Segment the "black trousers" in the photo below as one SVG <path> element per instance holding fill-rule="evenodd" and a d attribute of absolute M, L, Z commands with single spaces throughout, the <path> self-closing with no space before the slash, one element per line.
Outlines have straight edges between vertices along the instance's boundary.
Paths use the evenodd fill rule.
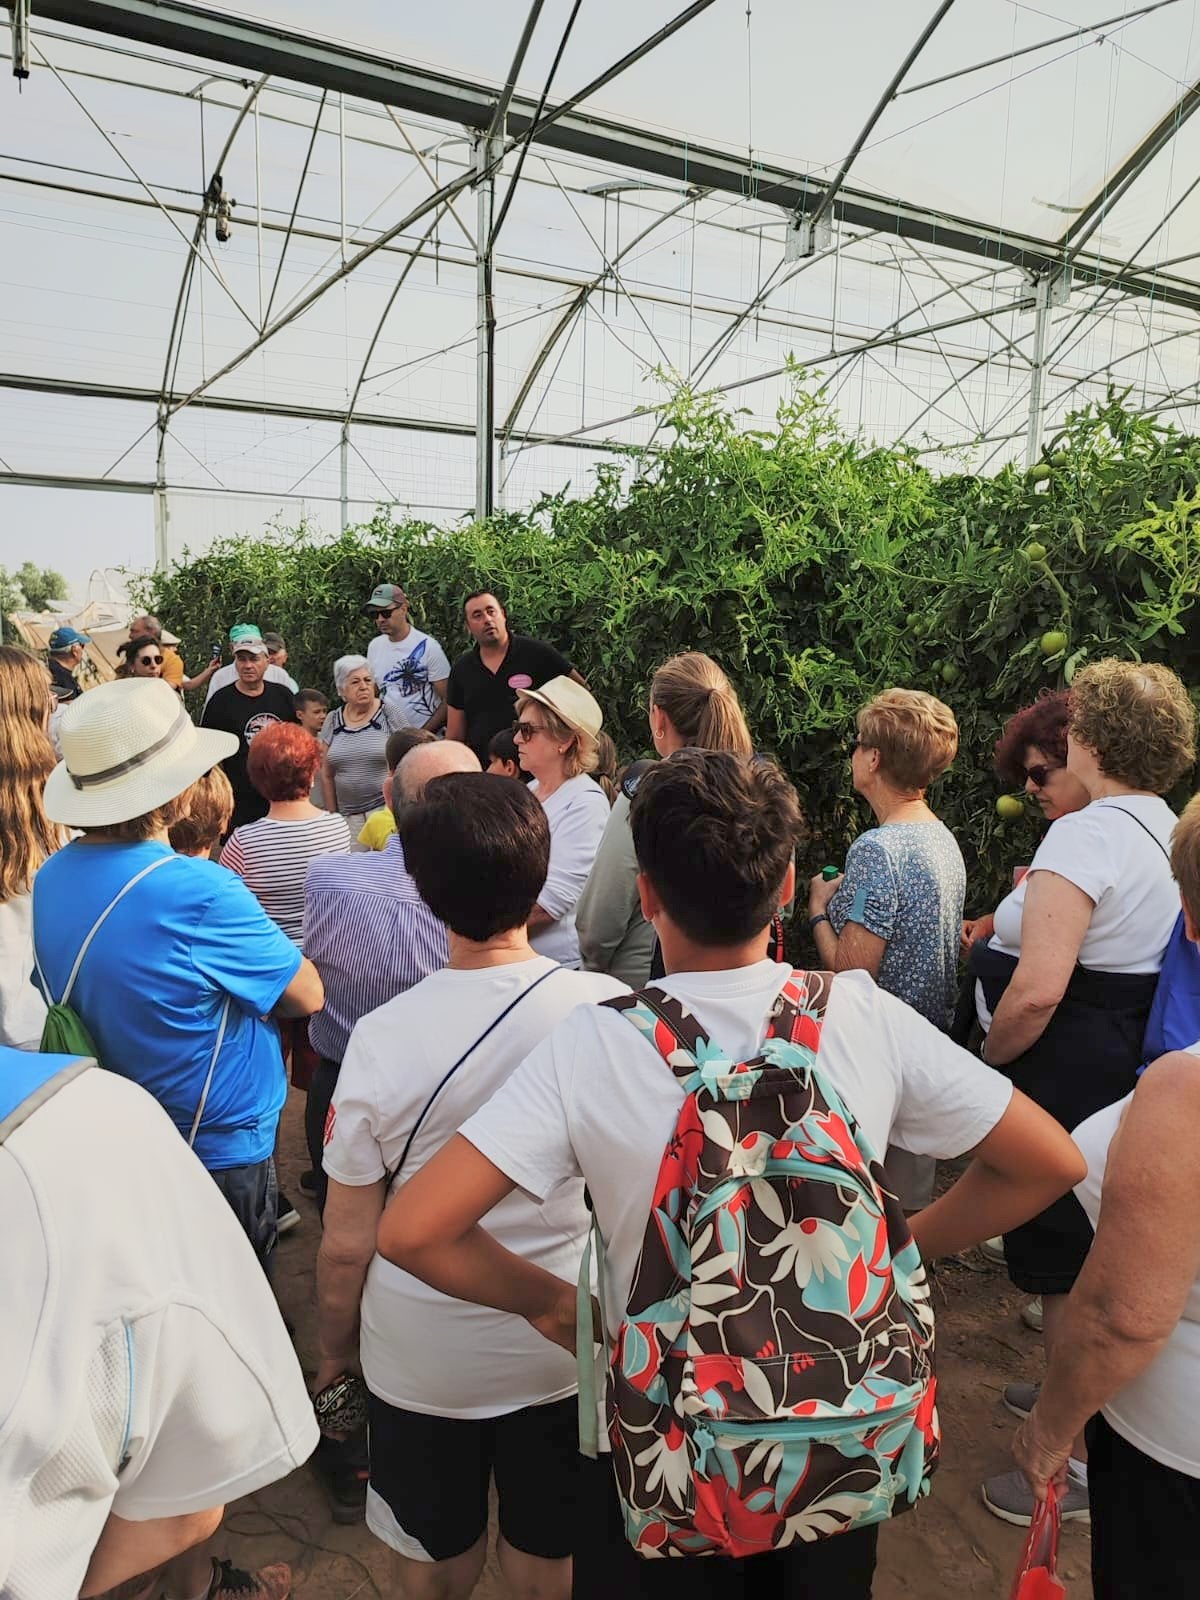
<path fill-rule="evenodd" d="M 1154 1461 L 1116 1433 L 1100 1414 L 1087 1427 L 1089 1500 L 1091 1513 L 1092 1576 L 1094 1600 L 1175 1600 L 1200 1595 L 1200 1548 L 1195 1531 L 1200 1523 L 1200 1480 Z"/>
<path fill-rule="evenodd" d="M 582 1462 L 578 1544 L 574 1553 L 572 1600 L 871 1600 L 878 1530 L 875 1526 L 739 1561 L 716 1557 L 646 1560 L 636 1555 L 627 1541 L 609 1458 Z"/>
<path fill-rule="evenodd" d="M 270 1279 L 277 1240 L 278 1191 L 273 1157 L 257 1163 L 210 1171 L 210 1175 L 225 1197 L 250 1241 L 266 1274 Z"/>
<path fill-rule="evenodd" d="M 305 1111 L 305 1127 L 306 1141 L 315 1181 L 315 1196 L 319 1211 L 323 1215 L 327 1191 L 327 1182 L 322 1163 L 325 1125 L 340 1071 L 340 1063 L 322 1057 L 315 1070 L 308 1090 Z"/>

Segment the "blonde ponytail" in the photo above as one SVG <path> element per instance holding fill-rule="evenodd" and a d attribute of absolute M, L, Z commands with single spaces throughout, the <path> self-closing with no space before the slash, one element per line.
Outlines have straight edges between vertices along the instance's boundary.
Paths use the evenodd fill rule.
<path fill-rule="evenodd" d="M 753 753 L 753 742 L 737 695 L 722 669 L 707 655 L 697 652 L 687 652 L 670 659 L 659 668 L 651 680 L 650 703 L 664 714 L 680 736 L 690 745 L 708 750 L 725 751 L 748 757 Z"/>

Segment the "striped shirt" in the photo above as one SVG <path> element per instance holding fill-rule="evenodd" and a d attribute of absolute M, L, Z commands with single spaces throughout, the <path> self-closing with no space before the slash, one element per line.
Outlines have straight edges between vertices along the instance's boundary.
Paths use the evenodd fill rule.
<path fill-rule="evenodd" d="M 325 990 L 325 1007 L 310 1019 L 309 1042 L 322 1057 L 340 1063 L 354 1025 L 360 1018 L 446 965 L 449 957 L 446 929 L 423 902 L 406 867 L 401 840 L 394 836 L 385 850 L 313 862 L 306 881 L 304 949 L 319 971 Z"/>
<path fill-rule="evenodd" d="M 358 728 L 347 726 L 341 707 L 329 713 L 318 737 L 326 749 L 329 768 L 335 787 L 338 811 L 345 815 L 359 816 L 381 808 L 383 804 L 382 785 L 387 774 L 386 747 L 390 734 L 410 725 L 399 700 L 383 700 L 379 709 L 369 722 Z"/>
<path fill-rule="evenodd" d="M 259 901 L 264 911 L 295 944 L 302 946 L 306 876 L 311 862 L 318 857 L 349 854 L 351 839 L 345 819 L 337 814 L 323 813 L 316 817 L 294 820 L 263 818 L 235 829 L 221 852 L 220 863 L 239 875 Z"/>

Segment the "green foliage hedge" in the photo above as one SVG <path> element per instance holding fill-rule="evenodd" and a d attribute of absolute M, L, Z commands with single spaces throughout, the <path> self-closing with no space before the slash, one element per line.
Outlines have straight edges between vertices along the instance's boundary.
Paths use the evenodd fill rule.
<path fill-rule="evenodd" d="M 758 743 L 776 754 L 802 790 L 814 832 L 810 867 L 837 860 L 868 819 L 849 786 L 846 748 L 857 707 L 878 688 L 894 684 L 930 689 L 952 705 L 962 730 L 961 757 L 932 793 L 933 804 L 959 837 L 972 875 L 970 909 L 986 909 L 1009 882 L 1013 863 L 1028 860 L 1040 827 L 1035 817 L 1000 821 L 989 754 L 1004 717 L 1046 687 L 1068 682 L 1080 662 L 1111 654 L 1166 661 L 1190 684 L 1198 681 L 1194 610 L 1200 563 L 1200 441 L 1128 410 L 1117 396 L 1073 416 L 1030 472 L 1007 466 L 992 478 L 930 474 L 914 451 L 869 447 L 840 433 L 825 408 L 797 384 L 771 432 L 750 429 L 711 402 L 682 393 L 666 410 L 673 440 L 664 453 L 602 468 L 589 496 L 547 498 L 528 511 L 447 529 L 381 518 L 322 543 L 301 529 L 221 543 L 203 557 L 143 580 L 139 599 L 183 636 L 185 659 L 195 668 L 234 620 L 255 620 L 286 635 L 297 680 L 330 691 L 330 665 L 338 654 L 365 648 L 373 629 L 357 610 L 378 580 L 403 582 L 418 620 L 454 654 L 466 646 L 460 600 L 469 589 L 488 584 L 508 600 L 512 624 L 561 646 L 591 682 L 624 758 L 646 752 L 645 690 L 652 668 L 675 651 L 698 648 L 716 656 L 739 687 Z M 1067 642 L 1047 655 L 1042 636 L 1059 632 Z"/>

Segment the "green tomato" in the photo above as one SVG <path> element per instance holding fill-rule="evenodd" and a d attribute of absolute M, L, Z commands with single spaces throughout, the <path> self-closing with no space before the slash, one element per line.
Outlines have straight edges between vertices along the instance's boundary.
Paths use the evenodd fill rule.
<path fill-rule="evenodd" d="M 1040 648 L 1043 654 L 1048 657 L 1058 654 L 1066 649 L 1069 641 L 1066 633 L 1060 630 L 1051 630 L 1043 634 L 1040 640 Z"/>
<path fill-rule="evenodd" d="M 1034 465 L 1027 471 L 1027 479 L 1032 483 L 1039 483 L 1047 480 L 1051 475 L 1051 467 L 1045 462 Z"/>
<path fill-rule="evenodd" d="M 1003 820 L 1014 820 L 1021 817 L 1025 814 L 1025 807 L 1020 798 L 1011 794 L 1000 795 L 996 802 L 996 812 Z"/>
<path fill-rule="evenodd" d="M 946 661 L 941 668 L 941 677 L 943 682 L 948 685 L 951 685 L 957 681 L 960 676 L 960 669 L 953 661 Z"/>
<path fill-rule="evenodd" d="M 1065 467 L 1069 464 L 1070 457 L 1066 452 L 1060 451 L 1051 456 L 1051 466 L 1056 469 L 1061 469 Z"/>
<path fill-rule="evenodd" d="M 1023 552 L 1026 559 L 1031 563 L 1045 562 L 1047 556 L 1047 551 L 1045 546 L 1037 541 L 1025 546 Z"/>

